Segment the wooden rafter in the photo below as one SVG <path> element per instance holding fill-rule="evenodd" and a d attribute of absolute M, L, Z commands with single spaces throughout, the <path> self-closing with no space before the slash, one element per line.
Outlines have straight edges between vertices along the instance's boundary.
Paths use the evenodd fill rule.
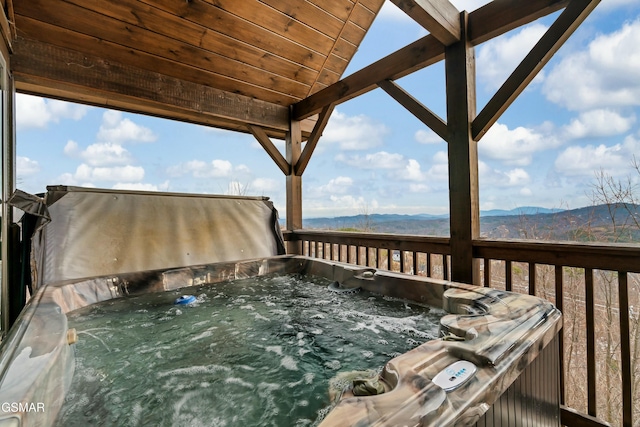
<path fill-rule="evenodd" d="M 447 46 L 460 40 L 459 10 L 447 0 L 391 0 L 395 5 L 426 29 L 437 39 L 443 44 Z"/>
<path fill-rule="evenodd" d="M 586 18 L 601 0 L 572 0 L 562 13 L 523 60 L 473 121 L 472 128 L 472 135 L 475 140 L 479 140 L 498 119 L 503 112 L 507 109 L 552 57 L 575 30 Z"/>
<path fill-rule="evenodd" d="M 291 165 L 284 157 L 277 148 L 263 129 L 257 126 L 248 125 L 249 131 L 250 131 L 268 154 L 285 175 L 290 174 L 291 169 Z"/>
<path fill-rule="evenodd" d="M 14 22 L 11 17 L 13 13 L 13 5 L 11 0 L 7 0 L 6 9 L 1 7 L 0 18 L 0 31 L 4 40 L 6 45 L 10 52 L 12 51 L 12 46 L 13 40 L 15 36 L 15 31 Z"/>
<path fill-rule="evenodd" d="M 387 80 L 385 80 L 378 83 L 379 86 L 405 108 L 426 125 L 445 141 L 448 141 L 448 130 L 446 122 L 409 94 L 394 82 Z"/>
<path fill-rule="evenodd" d="M 444 59 L 444 47 L 434 36 L 430 34 L 320 91 L 313 95 L 293 104 L 293 118 L 302 119 L 318 112 L 325 106 L 331 104 L 339 104 L 376 88 L 379 81 L 386 80 L 396 80 L 413 72 L 438 62 Z M 568 0 L 505 0 L 497 2 L 492 2 L 470 13 L 468 17 L 469 23 L 469 43 L 476 45 L 558 10 L 566 6 Z"/>
<path fill-rule="evenodd" d="M 306 168 L 321 136 L 335 107 L 333 105 L 329 105 L 322 110 L 314 128 L 304 147 L 300 157 L 294 167 L 294 171 L 295 175 L 301 176 Z"/>

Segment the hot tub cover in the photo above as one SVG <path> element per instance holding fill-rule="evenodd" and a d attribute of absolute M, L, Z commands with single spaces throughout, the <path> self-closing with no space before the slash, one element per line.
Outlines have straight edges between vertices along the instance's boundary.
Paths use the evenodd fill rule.
<path fill-rule="evenodd" d="M 46 207 L 34 209 L 41 215 L 41 223 L 33 238 L 32 263 L 35 286 L 67 280 L 130 272 L 281 255 L 285 252 L 277 211 L 267 197 L 245 197 L 111 190 L 64 186 L 49 186 L 42 202 Z M 34 211 L 32 198 L 24 197 L 27 209 Z M 20 207 L 19 200 L 11 200 L 15 206 Z"/>

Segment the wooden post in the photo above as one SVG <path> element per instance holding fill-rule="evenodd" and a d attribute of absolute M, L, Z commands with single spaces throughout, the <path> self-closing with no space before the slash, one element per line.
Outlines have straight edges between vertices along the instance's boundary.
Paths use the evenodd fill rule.
<path fill-rule="evenodd" d="M 302 175 L 295 175 L 295 167 L 301 155 L 302 137 L 300 125 L 299 121 L 291 119 L 290 124 L 290 128 L 286 138 L 286 159 L 290 166 L 290 169 L 286 177 L 286 229 L 290 231 L 302 228 Z M 287 241 L 287 253 L 292 254 L 302 254 L 302 241 Z"/>
<path fill-rule="evenodd" d="M 473 260 L 472 242 L 479 237 L 479 197 L 477 143 L 472 139 L 471 126 L 476 114 L 475 83 L 475 59 L 473 47 L 469 41 L 467 25 L 468 16 L 465 11 L 460 14 L 462 34 L 461 41 L 448 46 L 445 51 L 445 63 L 447 106 L 447 119 L 449 131 L 448 149 L 449 167 L 451 268 L 451 280 L 468 283 L 479 283 L 479 260 Z"/>

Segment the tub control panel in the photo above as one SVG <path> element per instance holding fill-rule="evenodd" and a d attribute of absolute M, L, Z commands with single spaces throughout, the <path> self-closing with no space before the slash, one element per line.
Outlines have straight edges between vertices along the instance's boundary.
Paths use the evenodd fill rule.
<path fill-rule="evenodd" d="M 458 388 L 475 376 L 477 369 L 473 363 L 464 360 L 460 360 L 451 364 L 437 374 L 432 380 L 432 382 L 440 387 L 447 392 L 452 391 Z"/>

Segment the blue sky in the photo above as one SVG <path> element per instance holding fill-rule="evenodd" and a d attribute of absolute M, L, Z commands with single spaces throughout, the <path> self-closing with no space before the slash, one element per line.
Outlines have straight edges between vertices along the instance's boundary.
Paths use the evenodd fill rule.
<path fill-rule="evenodd" d="M 640 6 L 639 0 L 604 0 L 479 143 L 480 201 L 482 210 L 535 206 L 551 208 L 575 208 L 591 204 L 589 196 L 596 172 L 601 170 L 618 178 L 639 180 L 631 165 L 634 155 L 640 158 Z M 271 197 L 283 217 L 285 212 L 285 177 L 252 136 L 183 123 L 18 94 L 17 99 L 17 162 L 18 188 L 31 193 L 44 192 L 47 185 L 60 184 L 109 188 L 197 193 L 262 195 Z M 337 106 L 303 177 L 303 215 L 307 217 L 352 215 L 362 213 L 448 213 L 448 188 L 446 144 L 380 89 Z M 555 14 L 476 47 L 478 112 L 554 20 Z M 387 1 L 346 72 L 345 76 L 425 35 L 425 31 Z M 444 119 L 445 111 L 443 64 L 438 64 L 399 80 L 399 84 Z M 487 1 L 452 1 L 461 10 L 472 11 Z M 283 141 L 273 141 L 283 150 Z"/>

